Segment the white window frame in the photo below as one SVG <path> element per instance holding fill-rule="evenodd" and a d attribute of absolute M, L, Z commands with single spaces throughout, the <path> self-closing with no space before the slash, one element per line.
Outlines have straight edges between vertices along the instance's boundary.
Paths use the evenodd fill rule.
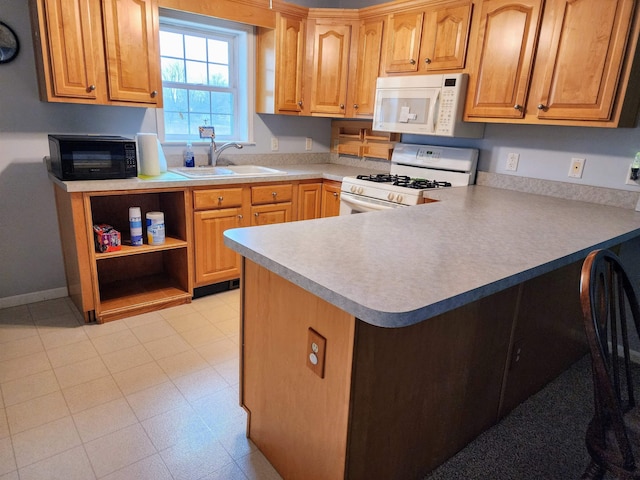
<path fill-rule="evenodd" d="M 244 133 L 240 138 L 222 137 L 216 134 L 216 140 L 224 142 L 231 141 L 247 144 L 254 144 L 253 122 L 255 111 L 255 41 L 254 29 L 252 26 L 192 13 L 160 8 L 160 27 L 167 25 L 169 29 L 178 30 L 183 26 L 185 32 L 194 31 L 218 30 L 222 35 L 226 32 L 236 33 L 241 31 L 240 41 L 236 42 L 237 51 L 233 53 L 235 58 L 229 61 L 237 67 L 240 80 L 237 89 L 237 104 L 235 108 L 236 131 Z M 156 120 L 158 137 L 163 144 L 185 145 L 186 143 L 210 145 L 210 140 L 188 139 L 173 139 L 167 140 L 165 133 L 164 109 L 158 108 L 156 112 Z M 242 87 L 243 79 L 247 88 Z"/>

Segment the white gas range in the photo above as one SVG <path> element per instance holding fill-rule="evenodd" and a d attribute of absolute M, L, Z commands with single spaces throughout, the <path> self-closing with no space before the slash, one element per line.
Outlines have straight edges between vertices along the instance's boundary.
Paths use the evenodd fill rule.
<path fill-rule="evenodd" d="M 478 149 L 459 148 L 397 143 L 392 154 L 390 174 L 359 175 L 355 177 L 344 177 L 341 192 L 340 215 L 382 210 L 425 203 L 424 193 L 430 189 L 467 186 L 475 182 L 478 153 Z"/>

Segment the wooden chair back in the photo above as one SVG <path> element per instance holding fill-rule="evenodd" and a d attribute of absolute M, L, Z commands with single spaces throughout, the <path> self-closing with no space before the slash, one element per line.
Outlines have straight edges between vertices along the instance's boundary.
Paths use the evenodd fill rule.
<path fill-rule="evenodd" d="M 635 289 L 618 257 L 608 250 L 596 250 L 589 254 L 582 267 L 580 291 L 585 330 L 591 353 L 595 412 L 587 430 L 586 443 L 592 462 L 582 478 L 601 478 L 607 470 L 621 478 L 640 478 L 637 466 L 638 458 L 638 433 L 640 429 L 640 418 L 637 413 L 629 345 L 629 324 L 635 335 L 640 333 L 640 309 Z"/>

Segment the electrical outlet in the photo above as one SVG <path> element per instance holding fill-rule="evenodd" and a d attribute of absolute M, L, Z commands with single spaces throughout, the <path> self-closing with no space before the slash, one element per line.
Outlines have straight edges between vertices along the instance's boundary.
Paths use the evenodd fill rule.
<path fill-rule="evenodd" d="M 630 164 L 627 174 L 625 182 L 626 185 L 631 185 L 640 186 L 640 174 L 638 178 L 639 179 L 633 180 L 631 177 L 632 173 L 631 170 L 631 166 Z"/>
<path fill-rule="evenodd" d="M 325 359 L 326 347 L 326 339 L 312 328 L 308 328 L 308 335 L 306 351 L 307 355 L 306 365 L 317 375 L 321 378 L 324 378 Z"/>
<path fill-rule="evenodd" d="M 513 152 L 508 154 L 505 169 L 508 171 L 517 171 L 518 164 L 519 160 L 519 154 L 517 153 L 513 153 Z"/>
<path fill-rule="evenodd" d="M 568 176 L 574 178 L 582 178 L 583 171 L 585 162 L 585 158 L 572 158 L 569 171 Z"/>
<path fill-rule="evenodd" d="M 313 149 L 312 148 L 313 142 L 311 137 L 306 137 L 305 150 L 309 151 Z"/>
<path fill-rule="evenodd" d="M 277 137 L 271 137 L 271 151 L 278 151 L 279 147 L 279 142 Z"/>

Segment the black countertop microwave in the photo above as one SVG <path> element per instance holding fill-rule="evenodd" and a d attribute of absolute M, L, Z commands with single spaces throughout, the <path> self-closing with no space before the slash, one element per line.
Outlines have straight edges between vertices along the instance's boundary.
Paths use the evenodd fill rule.
<path fill-rule="evenodd" d="M 90 180 L 121 179 L 137 176 L 137 165 L 136 142 L 128 138 L 117 136 L 69 135 L 48 135 L 49 141 L 51 168 L 52 173 L 61 180 Z"/>

